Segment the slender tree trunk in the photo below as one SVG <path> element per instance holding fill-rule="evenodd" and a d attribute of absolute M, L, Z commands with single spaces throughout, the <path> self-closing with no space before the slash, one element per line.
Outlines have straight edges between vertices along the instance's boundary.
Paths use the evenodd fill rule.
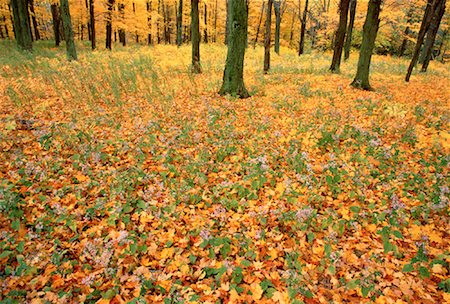
<path fill-rule="evenodd" d="M 264 0 L 263 0 L 261 8 L 261 12 L 258 24 L 255 38 L 253 47 L 255 48 L 257 44 L 260 30 L 261 25 L 265 8 L 265 4 Z"/>
<path fill-rule="evenodd" d="M 125 29 L 121 28 L 119 28 L 118 32 L 119 38 L 119 42 L 121 42 L 123 46 L 126 46 L 126 33 Z M 125 8 L 125 4 L 123 3 L 118 3 L 118 11 L 121 19 L 124 20 L 124 16 L 125 14 L 124 10 Z"/>
<path fill-rule="evenodd" d="M 340 73 L 340 65 L 345 38 L 347 24 L 347 20 L 349 5 L 350 0 L 340 0 L 339 10 L 340 12 L 339 24 L 337 32 L 336 32 L 333 56 L 330 71 L 334 73 Z"/>
<path fill-rule="evenodd" d="M 191 29 L 192 51 L 192 73 L 201 73 L 200 56 L 200 40 L 199 17 L 199 10 L 198 6 L 199 4 L 199 0 L 191 0 Z"/>
<path fill-rule="evenodd" d="M 149 31 L 148 34 L 147 41 L 148 45 L 152 44 L 152 36 L 151 32 L 152 28 L 152 24 L 151 11 L 152 3 L 151 1 L 147 1 L 146 3 L 147 13 L 147 23 Z"/>
<path fill-rule="evenodd" d="M 41 40 L 40 35 L 38 27 L 38 25 L 35 13 L 34 4 L 34 0 L 29 0 L 29 5 L 31 13 L 31 15 L 33 26 L 35 37 L 36 40 Z"/>
<path fill-rule="evenodd" d="M 445 48 L 443 48 L 444 45 L 447 37 L 448 31 L 448 29 L 447 29 L 443 31 L 441 39 L 438 50 L 438 53 L 441 61 L 442 63 L 444 58 L 445 52 Z M 5 28 L 7 29 L 6 26 Z"/>
<path fill-rule="evenodd" d="M 58 5 L 56 4 L 51 4 L 51 8 L 53 23 L 53 28 L 55 40 L 55 45 L 58 46 L 60 45 L 60 10 Z"/>
<path fill-rule="evenodd" d="M 217 41 L 217 28 L 218 12 L 218 0 L 216 0 L 215 2 L 215 6 L 214 23 L 214 43 L 218 42 Z"/>
<path fill-rule="evenodd" d="M 67 57 L 69 61 L 73 60 L 77 60 L 77 55 L 74 40 L 74 34 L 73 32 L 71 19 L 68 0 L 60 0 L 61 14 L 63 23 L 64 33 L 66 44 L 67 53 Z"/>
<path fill-rule="evenodd" d="M 363 36 L 360 51 L 356 75 L 351 85 L 357 88 L 367 90 L 371 90 L 371 87 L 369 81 L 370 64 L 375 41 L 379 27 L 379 23 L 380 21 L 379 16 L 381 9 L 381 5 L 384 0 L 370 0 L 368 5 L 368 9 L 366 17 L 363 28 Z"/>
<path fill-rule="evenodd" d="M 112 13 L 114 4 L 114 0 L 108 0 L 107 5 L 107 9 L 106 28 L 106 49 L 112 50 Z"/>
<path fill-rule="evenodd" d="M 90 13 L 90 2 L 89 0 L 85 0 L 85 5 L 88 15 L 87 30 L 88 28 L 88 40 L 90 41 L 92 40 L 91 33 L 92 33 L 91 30 Z"/>
<path fill-rule="evenodd" d="M 266 19 L 265 28 L 265 33 L 264 50 L 265 48 L 264 57 L 264 68 L 263 70 L 266 75 L 270 69 L 270 56 L 271 36 L 271 20 L 272 10 L 273 0 L 268 0 Z"/>
<path fill-rule="evenodd" d="M 411 34 L 411 30 L 409 24 L 413 23 L 412 22 L 413 7 L 412 9 L 412 7 L 408 10 L 407 15 L 407 26 L 405 29 L 404 33 L 404 37 L 401 44 L 400 48 L 398 52 L 398 56 L 401 57 L 403 56 L 406 49 L 408 40 L 408 36 Z"/>
<path fill-rule="evenodd" d="M 207 16 L 207 4 L 205 1 L 204 10 L 204 33 L 203 37 L 204 39 L 204 43 L 208 43 L 208 27 L 207 29 L 208 24 L 207 19 L 208 21 Z"/>
<path fill-rule="evenodd" d="M 31 17 L 29 9 L 29 1 L 27 0 L 27 4 L 26 13 L 28 20 L 28 24 L 29 28 L 28 29 L 30 33 L 30 37 L 31 37 L 33 43 L 35 40 L 34 36 L 33 38 L 32 27 L 31 29 L 32 24 Z"/>
<path fill-rule="evenodd" d="M 302 18 L 301 21 L 300 37 L 299 44 L 299 50 L 298 54 L 299 56 L 304 53 L 304 47 L 305 35 L 307 18 L 308 6 L 308 0 L 306 0 Z M 299 4 L 300 6 L 300 1 Z"/>
<path fill-rule="evenodd" d="M 434 46 L 437 33 L 443 16 L 445 11 L 445 0 L 440 3 L 440 4 L 437 8 L 431 22 L 426 38 L 424 46 L 422 53 L 421 64 L 422 62 L 422 67 L 421 72 L 426 72 L 427 69 L 432 56 L 433 46 Z"/>
<path fill-rule="evenodd" d="M 349 15 L 350 18 L 349 21 L 347 29 L 345 42 L 344 51 L 344 60 L 348 60 L 350 54 L 352 38 L 352 34 L 356 12 L 356 10 L 357 0 L 350 0 Z"/>
<path fill-rule="evenodd" d="M 224 44 L 227 45 L 228 45 L 228 37 L 230 29 L 229 17 L 230 11 L 230 1 L 233 1 L 231 0 L 226 0 L 226 16 L 225 31 L 225 35 Z"/>
<path fill-rule="evenodd" d="M 424 15 L 419 32 L 415 48 L 413 54 L 405 79 L 406 82 L 409 82 L 413 69 L 416 64 L 417 63 L 420 51 L 425 35 L 427 32 L 436 9 L 436 7 L 444 0 L 428 0 Z"/>
<path fill-rule="evenodd" d="M 28 11 L 28 6 L 26 0 L 12 0 L 11 3 L 13 11 L 13 16 L 15 35 L 19 48 L 30 51 L 32 50 L 32 35 L 31 35 Z"/>
<path fill-rule="evenodd" d="M 90 24 L 91 42 L 91 46 L 92 50 L 96 49 L 96 39 L 95 20 L 95 15 L 94 4 L 94 0 L 89 0 L 89 5 L 90 19 L 89 26 Z"/>
<path fill-rule="evenodd" d="M 275 25 L 275 34 L 274 49 L 276 54 L 279 54 L 280 52 L 280 35 L 281 15 L 281 0 L 275 0 L 273 4 L 274 8 L 275 15 L 276 19 Z"/>
<path fill-rule="evenodd" d="M 6 20 L 6 16 L 3 16 L 4 25 L 5 29 L 5 34 L 6 38 L 9 38 L 9 32 Z"/>
<path fill-rule="evenodd" d="M 183 7 L 183 0 L 179 0 L 178 4 L 177 19 L 177 45 L 179 48 L 182 44 L 182 25 Z"/>
<path fill-rule="evenodd" d="M 291 25 L 290 30 L 289 47 L 293 46 L 292 45 L 292 43 L 294 35 L 294 28 L 296 16 L 296 12 L 294 10 L 292 17 Z"/>
<path fill-rule="evenodd" d="M 229 17 L 230 22 L 233 26 L 229 29 L 227 57 L 223 77 L 223 83 L 219 92 L 220 95 L 230 94 L 242 98 L 246 98 L 250 96 L 244 84 L 243 77 L 243 71 L 245 51 L 247 38 L 248 16 L 246 9 L 246 0 L 230 0 Z"/>

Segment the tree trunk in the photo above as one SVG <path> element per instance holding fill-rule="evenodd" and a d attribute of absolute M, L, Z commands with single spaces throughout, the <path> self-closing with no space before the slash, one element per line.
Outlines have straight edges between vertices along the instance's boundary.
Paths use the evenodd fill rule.
<path fill-rule="evenodd" d="M 61 14 L 63 23 L 64 33 L 66 43 L 67 57 L 69 61 L 73 60 L 77 60 L 77 55 L 74 40 L 74 34 L 73 32 L 71 19 L 68 0 L 60 0 Z"/>
<path fill-rule="evenodd" d="M 151 1 L 147 1 L 146 3 L 147 13 L 147 21 L 149 30 L 148 34 L 148 38 L 147 41 L 148 45 L 152 44 L 152 36 L 151 32 L 152 28 L 151 8 L 152 3 Z"/>
<path fill-rule="evenodd" d="M 191 30 L 192 52 L 192 73 L 201 73 L 200 56 L 200 40 L 199 17 L 199 7 L 198 9 L 199 0 L 191 0 Z"/>
<path fill-rule="evenodd" d="M 334 73 L 340 73 L 340 65 L 345 38 L 347 24 L 347 20 L 349 5 L 350 0 L 340 0 L 339 11 L 340 11 L 340 15 L 338 29 L 336 33 L 335 40 L 333 56 L 330 71 Z"/>
<path fill-rule="evenodd" d="M 28 15 L 28 11 L 27 0 L 12 0 L 11 3 L 13 11 L 13 19 L 14 29 L 16 40 L 18 45 L 22 50 L 26 50 L 31 51 L 32 49 L 32 37 L 30 29 L 30 25 Z"/>
<path fill-rule="evenodd" d="M 292 17 L 291 25 L 290 30 L 289 47 L 291 47 L 294 35 L 294 28 L 296 16 L 296 12 L 294 10 Z"/>
<path fill-rule="evenodd" d="M 261 10 L 261 12 L 257 28 L 256 35 L 254 42 L 254 43 L 253 47 L 255 48 L 258 41 L 259 34 L 260 30 L 261 23 L 262 21 L 265 8 L 265 4 L 264 0 L 263 0 Z"/>
<path fill-rule="evenodd" d="M 179 48 L 182 44 L 182 25 L 183 7 L 183 0 L 179 0 L 178 7 L 176 24 L 177 28 L 177 45 Z"/>
<path fill-rule="evenodd" d="M 384 0 L 370 0 L 368 6 L 367 13 L 363 28 L 363 34 L 358 63 L 356 75 L 351 85 L 357 88 L 365 90 L 371 90 L 371 87 L 369 81 L 370 64 L 375 41 L 379 27 L 379 23 L 380 21 L 379 16 L 381 9 L 381 5 Z"/>
<path fill-rule="evenodd" d="M 218 0 L 216 0 L 215 3 L 215 7 L 214 24 L 214 43 L 218 42 L 217 41 L 217 28 L 218 12 Z"/>
<path fill-rule="evenodd" d="M 229 30 L 227 57 L 223 77 L 223 83 L 219 93 L 221 95 L 231 94 L 233 96 L 237 96 L 241 98 L 246 98 L 250 96 L 244 84 L 243 77 L 243 71 L 245 51 L 245 47 L 247 39 L 248 16 L 246 9 L 246 0 L 230 0 L 229 14 L 230 24 L 232 24 Z"/>
<path fill-rule="evenodd" d="M 91 46 L 92 50 L 96 49 L 96 39 L 95 20 L 95 15 L 94 4 L 94 0 L 89 0 L 89 5 L 90 19 L 89 26 L 90 24 L 91 42 Z"/>
<path fill-rule="evenodd" d="M 275 53 L 277 53 L 279 56 L 280 50 L 280 35 L 281 15 L 281 0 L 275 0 L 275 2 L 273 3 L 276 20 L 275 35 L 274 47 Z"/>
<path fill-rule="evenodd" d="M 265 48 L 264 57 L 264 68 L 263 70 L 265 74 L 269 72 L 270 66 L 270 55 L 271 35 L 271 20 L 272 10 L 273 0 L 268 0 L 266 19 L 265 28 L 265 33 L 264 50 Z"/>
<path fill-rule="evenodd" d="M 344 60 L 348 60 L 350 54 L 352 38 L 352 34 L 356 12 L 356 10 L 357 0 L 350 0 L 349 15 L 350 19 L 348 25 L 346 35 L 344 50 Z"/>
<path fill-rule="evenodd" d="M 204 39 L 204 43 L 208 43 L 208 33 L 207 24 L 208 26 L 207 19 L 207 4 L 205 1 L 204 10 L 204 33 L 203 37 Z"/>
<path fill-rule="evenodd" d="M 228 39 L 230 28 L 229 30 L 230 25 L 229 21 L 230 7 L 230 1 L 233 1 L 231 0 L 226 0 L 226 14 L 225 31 L 225 35 L 224 44 L 227 45 L 228 45 Z"/>
<path fill-rule="evenodd" d="M 422 67 L 421 72 L 426 72 L 428 66 L 431 59 L 436 36 L 443 16 L 445 11 L 445 0 L 440 3 L 441 4 L 437 8 L 433 17 L 429 28 L 424 46 L 422 53 L 421 64 L 422 62 Z"/>
<path fill-rule="evenodd" d="M 399 50 L 398 52 L 398 56 L 401 57 L 403 56 L 406 49 L 408 40 L 408 36 L 411 34 L 411 30 L 409 25 L 406 26 L 404 33 L 404 37 Z M 412 19 L 413 9 L 412 7 L 408 10 L 407 15 L 407 24 L 411 24 L 412 23 Z"/>
<path fill-rule="evenodd" d="M 425 36 L 430 26 L 431 21 L 436 9 L 440 4 L 444 0 L 427 0 L 427 4 L 419 32 L 415 48 L 414 49 L 413 54 L 405 79 L 406 82 L 409 82 L 413 69 L 417 62 L 422 44 Z"/>
<path fill-rule="evenodd" d="M 302 18 L 301 21 L 300 37 L 299 44 L 299 50 L 298 54 L 299 56 L 304 53 L 304 45 L 306 26 L 307 19 L 308 5 L 308 0 L 306 0 Z"/>
<path fill-rule="evenodd" d="M 53 23 L 53 28 L 55 40 L 55 45 L 58 46 L 60 45 L 60 10 L 58 5 L 56 4 L 51 4 L 51 8 Z"/>
<path fill-rule="evenodd" d="M 118 32 L 119 38 L 119 42 L 121 42 L 123 46 L 126 46 L 126 33 L 125 29 L 121 28 L 119 28 Z M 125 5 L 124 3 L 119 3 L 118 6 L 118 10 L 120 17 L 122 20 L 123 22 L 124 18 L 125 12 L 124 13 Z"/>
<path fill-rule="evenodd" d="M 106 28 L 106 48 L 110 50 L 112 49 L 112 13 L 114 4 L 114 0 L 108 0 L 107 5 L 107 9 Z"/>
<path fill-rule="evenodd" d="M 29 5 L 31 13 L 31 15 L 33 26 L 35 37 L 36 40 L 41 40 L 40 35 L 38 27 L 38 25 L 35 13 L 34 4 L 34 0 L 29 0 Z"/>

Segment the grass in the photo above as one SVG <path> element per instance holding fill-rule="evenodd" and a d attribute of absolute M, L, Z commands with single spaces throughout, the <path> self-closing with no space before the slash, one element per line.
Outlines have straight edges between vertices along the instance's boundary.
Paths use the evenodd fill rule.
<path fill-rule="evenodd" d="M 48 42 L 37 43 L 33 54 L 19 53 L 11 42 L 1 42 L 0 64 L 0 172 L 0 277 L 2 289 L 0 300 L 21 302 L 34 300 L 62 302 L 133 301 L 176 303 L 200 303 L 218 301 L 300 303 L 310 298 L 320 301 L 392 301 L 397 299 L 413 302 L 448 300 L 449 246 L 448 230 L 449 220 L 449 74 L 447 66 L 432 61 L 429 74 L 414 74 L 410 83 L 403 82 L 406 59 L 374 56 L 371 79 L 375 92 L 359 91 L 349 86 L 356 69 L 356 53 L 342 65 L 340 76 L 328 72 L 331 54 L 313 53 L 298 57 L 293 50 L 281 49 L 281 56 L 274 55 L 270 74 L 262 74 L 263 49 L 247 49 L 244 83 L 254 95 L 246 100 L 218 96 L 227 49 L 221 45 L 201 45 L 202 75 L 189 74 L 190 48 L 170 46 L 118 48 L 110 52 L 92 51 L 79 44 L 80 61 L 67 63 L 63 48 L 51 48 Z"/>

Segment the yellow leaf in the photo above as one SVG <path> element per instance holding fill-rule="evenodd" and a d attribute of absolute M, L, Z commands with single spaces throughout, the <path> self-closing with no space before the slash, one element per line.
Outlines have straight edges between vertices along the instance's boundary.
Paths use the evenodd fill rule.
<path fill-rule="evenodd" d="M 259 283 L 255 282 L 250 285 L 250 291 L 252 292 L 252 296 L 253 300 L 257 301 L 262 298 L 263 290 L 261 287 Z"/>
<path fill-rule="evenodd" d="M 78 174 L 75 176 L 76 178 L 79 182 L 83 182 L 87 180 L 88 178 L 88 177 L 82 174 Z"/>
<path fill-rule="evenodd" d="M 272 298 L 271 298 L 274 302 L 283 304 L 288 303 L 288 295 L 285 293 L 279 292 L 281 291 L 276 291 L 275 293 L 274 291 Z"/>
<path fill-rule="evenodd" d="M 161 251 L 160 258 L 160 259 L 164 259 L 171 258 L 173 256 L 174 252 L 174 247 L 169 247 L 171 248 L 165 248 Z"/>

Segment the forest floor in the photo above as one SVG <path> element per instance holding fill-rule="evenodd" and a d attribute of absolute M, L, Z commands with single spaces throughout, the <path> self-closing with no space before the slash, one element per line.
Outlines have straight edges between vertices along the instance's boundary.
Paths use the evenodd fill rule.
<path fill-rule="evenodd" d="M 428 74 L 414 73 L 410 83 L 403 82 L 408 60 L 375 55 L 372 66 L 373 92 L 360 91 L 349 86 L 355 72 L 357 53 L 342 65 L 341 75 L 329 74 L 330 54 L 309 54 L 299 57 L 293 51 L 281 48 L 282 56 L 272 55 L 272 70 L 267 76 L 262 74 L 263 48 L 249 49 L 246 56 L 245 83 L 253 97 L 243 100 L 218 96 L 226 54 L 225 46 L 201 45 L 202 75 L 189 74 L 190 48 L 169 46 L 118 48 L 112 52 L 79 50 L 80 62 L 66 62 L 64 48 L 51 48 L 49 43 L 38 43 L 34 55 L 18 53 L 12 43 L 1 43 L 0 65 L 0 299 L 5 303 L 82 303 L 327 303 L 331 302 L 422 303 L 450 303 L 449 127 L 450 73 L 447 66 L 432 61 Z"/>

